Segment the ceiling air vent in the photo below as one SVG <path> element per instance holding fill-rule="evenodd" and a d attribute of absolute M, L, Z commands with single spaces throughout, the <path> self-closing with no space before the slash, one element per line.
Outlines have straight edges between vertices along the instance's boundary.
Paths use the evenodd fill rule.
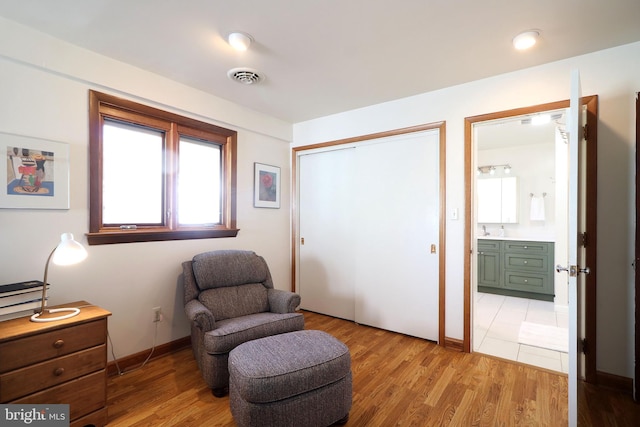
<path fill-rule="evenodd" d="M 264 78 L 260 73 L 255 70 L 248 68 L 236 68 L 229 70 L 227 74 L 230 79 L 243 84 L 247 85 L 256 84 L 263 80 Z"/>

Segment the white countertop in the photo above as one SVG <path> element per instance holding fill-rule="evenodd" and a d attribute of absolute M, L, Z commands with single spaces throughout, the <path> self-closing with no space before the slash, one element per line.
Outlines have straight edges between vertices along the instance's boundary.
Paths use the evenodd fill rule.
<path fill-rule="evenodd" d="M 497 236 L 489 235 L 487 236 L 477 236 L 478 240 L 482 239 L 487 240 L 493 240 L 516 241 L 525 241 L 546 242 L 554 242 L 554 240 L 549 238 L 541 237 L 513 237 Z"/>

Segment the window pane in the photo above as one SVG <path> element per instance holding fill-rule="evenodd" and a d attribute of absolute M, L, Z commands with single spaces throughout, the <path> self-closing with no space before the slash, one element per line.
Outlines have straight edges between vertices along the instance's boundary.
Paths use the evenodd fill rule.
<path fill-rule="evenodd" d="M 221 224 L 221 148 L 218 144 L 209 143 L 181 136 L 179 150 L 178 199 L 178 222 L 181 225 Z"/>
<path fill-rule="evenodd" d="M 164 134 L 160 131 L 105 120 L 103 128 L 103 213 L 103 224 L 161 224 L 163 210 L 163 148 Z"/>

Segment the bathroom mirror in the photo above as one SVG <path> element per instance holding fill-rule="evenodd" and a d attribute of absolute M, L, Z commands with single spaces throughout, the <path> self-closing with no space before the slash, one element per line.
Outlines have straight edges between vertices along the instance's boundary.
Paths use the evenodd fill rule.
<path fill-rule="evenodd" d="M 497 177 L 495 178 L 486 178 L 477 180 L 477 196 L 478 202 L 477 209 L 477 222 L 481 224 L 510 224 L 517 223 L 517 207 L 518 203 L 517 192 L 517 177 Z"/>

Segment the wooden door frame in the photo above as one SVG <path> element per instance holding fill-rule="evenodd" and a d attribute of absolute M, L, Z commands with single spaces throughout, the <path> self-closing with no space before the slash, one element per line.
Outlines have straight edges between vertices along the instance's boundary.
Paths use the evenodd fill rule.
<path fill-rule="evenodd" d="M 586 353 L 585 372 L 586 382 L 596 383 L 596 287 L 597 271 L 596 267 L 597 229 L 596 217 L 597 201 L 597 130 L 598 96 L 581 97 L 581 104 L 587 106 L 587 125 L 586 129 L 587 149 L 587 198 L 586 205 L 587 225 L 587 244 L 589 248 L 586 262 L 592 273 L 585 276 L 585 317 L 586 339 L 591 350 Z M 473 216 L 472 191 L 474 142 L 472 138 L 473 124 L 479 122 L 566 108 L 569 108 L 569 100 L 549 103 L 481 115 L 465 118 L 465 209 L 464 276 L 464 317 L 463 348 L 464 352 L 471 352 L 471 299 L 473 294 L 471 279 L 472 242 L 475 236 L 471 220 Z"/>
<path fill-rule="evenodd" d="M 635 274 L 635 358 L 635 381 L 633 381 L 633 395 L 636 402 L 640 402 L 640 387 L 637 382 L 640 381 L 640 362 L 637 357 L 640 357 L 640 299 L 640 271 L 638 266 L 640 261 L 640 226 L 638 226 L 640 219 L 640 196 L 637 191 L 640 191 L 640 178 L 639 174 L 640 160 L 640 153 L 637 146 L 640 142 L 640 93 L 636 93 L 636 113 L 635 134 L 636 156 L 636 180 L 635 184 L 636 198 L 635 202 L 636 210 L 635 252 L 634 266 Z"/>
<path fill-rule="evenodd" d="M 302 152 L 356 143 L 376 139 L 437 129 L 439 130 L 439 159 L 440 177 L 439 200 L 440 205 L 439 216 L 439 271 L 438 286 L 439 298 L 438 305 L 439 309 L 438 322 L 438 344 L 445 346 L 445 308 L 446 226 L 446 121 L 440 121 L 431 123 L 364 135 L 332 141 L 300 146 L 292 148 L 291 173 L 291 291 L 296 293 L 297 285 L 297 246 L 299 238 L 298 233 L 298 154 Z"/>

